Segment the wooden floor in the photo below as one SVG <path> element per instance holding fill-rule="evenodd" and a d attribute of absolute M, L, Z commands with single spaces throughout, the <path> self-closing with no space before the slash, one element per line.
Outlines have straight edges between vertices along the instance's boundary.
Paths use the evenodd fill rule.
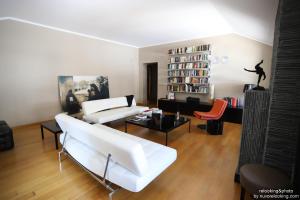
<path fill-rule="evenodd" d="M 224 200 L 239 199 L 240 186 L 233 181 L 238 159 L 241 126 L 236 124 L 224 123 L 224 134 L 217 136 L 209 135 L 203 131 L 199 130 L 196 126 L 200 121 L 192 117 L 191 133 L 188 133 L 188 124 L 180 127 L 169 134 L 169 146 L 177 149 L 178 157 L 174 164 L 165 171 L 151 183 L 145 189 L 138 193 L 133 193 L 125 190 L 121 190 L 114 195 L 114 200 L 197 200 L 217 199 Z M 13 199 L 96 199 L 104 200 L 108 199 L 108 192 L 98 183 L 79 167 L 69 159 L 63 160 L 63 169 L 60 173 L 58 159 L 58 150 L 55 150 L 53 134 L 45 130 L 45 141 L 41 140 L 40 130 L 39 125 L 31 125 L 14 129 L 15 149 L 0 153 L 0 200 Z M 163 144 L 165 140 L 164 134 L 128 124 L 128 132 L 135 135 Z M 124 130 L 123 122 L 111 125 L 115 128 Z"/>

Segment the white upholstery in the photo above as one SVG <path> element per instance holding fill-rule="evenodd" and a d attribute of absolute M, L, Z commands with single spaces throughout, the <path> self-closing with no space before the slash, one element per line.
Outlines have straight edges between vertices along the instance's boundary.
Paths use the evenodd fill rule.
<path fill-rule="evenodd" d="M 111 153 L 113 162 L 111 162 L 108 168 L 107 179 L 112 182 L 132 192 L 139 192 L 176 160 L 177 155 L 176 150 L 147 140 L 127 134 L 123 132 L 98 124 L 91 125 L 63 114 L 58 114 L 56 119 L 63 131 L 67 131 L 67 134 L 65 146 L 66 150 L 80 163 L 88 169 L 99 176 L 103 176 L 108 153 Z M 65 132 L 60 137 L 60 141 L 62 144 Z"/>
<path fill-rule="evenodd" d="M 138 175 L 143 175 L 147 169 L 148 165 L 146 161 L 144 153 L 142 148 L 140 144 L 116 134 L 112 134 L 108 131 L 104 129 L 100 129 L 87 123 L 64 114 L 60 114 L 56 116 L 56 120 L 61 127 L 66 126 L 61 130 L 66 130 L 71 137 L 87 145 L 94 150 L 107 156 L 110 152 L 113 156 L 113 159 L 116 159 L 121 164 L 129 170 Z"/>
<path fill-rule="evenodd" d="M 149 107 L 137 106 L 136 107 L 136 103 L 135 99 L 133 99 L 131 107 L 128 107 L 128 105 L 126 97 L 119 97 L 115 98 L 105 99 L 91 101 L 87 101 L 82 103 L 82 107 L 84 115 L 83 118 L 86 121 L 90 123 L 100 123 L 100 124 L 120 119 L 141 113 L 144 111 L 149 109 Z"/>
<path fill-rule="evenodd" d="M 132 106 L 136 106 L 136 103 L 135 98 L 133 98 L 132 103 L 131 107 Z"/>
<path fill-rule="evenodd" d="M 82 108 L 85 116 L 86 115 L 87 115 L 104 110 L 110 109 L 113 108 L 129 106 L 128 105 L 126 97 L 116 97 L 118 98 L 100 99 L 101 100 L 86 101 L 82 103 Z"/>
<path fill-rule="evenodd" d="M 133 106 L 129 107 L 125 107 L 117 108 L 109 110 L 98 112 L 87 115 L 84 116 L 84 120 L 90 123 L 90 122 L 103 124 L 104 123 L 120 119 L 130 116 L 138 114 L 143 112 L 144 111 L 149 109 L 148 107 L 138 106 Z"/>

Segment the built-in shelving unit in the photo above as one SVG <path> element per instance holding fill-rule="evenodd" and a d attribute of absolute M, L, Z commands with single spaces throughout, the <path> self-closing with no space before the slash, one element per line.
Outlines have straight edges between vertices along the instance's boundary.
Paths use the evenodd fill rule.
<path fill-rule="evenodd" d="M 211 44 L 207 44 L 203 45 L 172 49 L 168 51 L 169 56 L 168 73 L 168 82 L 167 86 L 169 92 L 190 93 L 201 94 L 209 94 L 210 64 L 209 55 L 211 55 Z"/>

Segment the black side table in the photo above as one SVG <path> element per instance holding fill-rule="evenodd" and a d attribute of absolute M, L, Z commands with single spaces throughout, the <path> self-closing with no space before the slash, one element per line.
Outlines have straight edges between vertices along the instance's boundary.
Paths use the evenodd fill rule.
<path fill-rule="evenodd" d="M 54 134 L 55 138 L 55 145 L 57 150 L 58 148 L 58 140 L 57 135 L 60 133 L 62 133 L 62 130 L 61 129 L 55 120 L 50 120 L 52 121 L 49 121 L 41 123 L 40 127 L 41 129 L 41 134 L 43 141 L 44 139 L 44 130 L 43 130 L 44 128 L 48 130 L 49 131 Z"/>

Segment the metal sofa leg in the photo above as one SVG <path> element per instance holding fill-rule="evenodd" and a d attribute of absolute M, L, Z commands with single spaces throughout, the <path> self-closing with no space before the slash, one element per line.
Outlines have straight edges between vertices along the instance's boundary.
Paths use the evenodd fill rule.
<path fill-rule="evenodd" d="M 109 200 L 112 200 L 113 199 L 113 195 L 118 191 L 119 191 L 120 188 L 118 188 L 109 193 Z"/>

